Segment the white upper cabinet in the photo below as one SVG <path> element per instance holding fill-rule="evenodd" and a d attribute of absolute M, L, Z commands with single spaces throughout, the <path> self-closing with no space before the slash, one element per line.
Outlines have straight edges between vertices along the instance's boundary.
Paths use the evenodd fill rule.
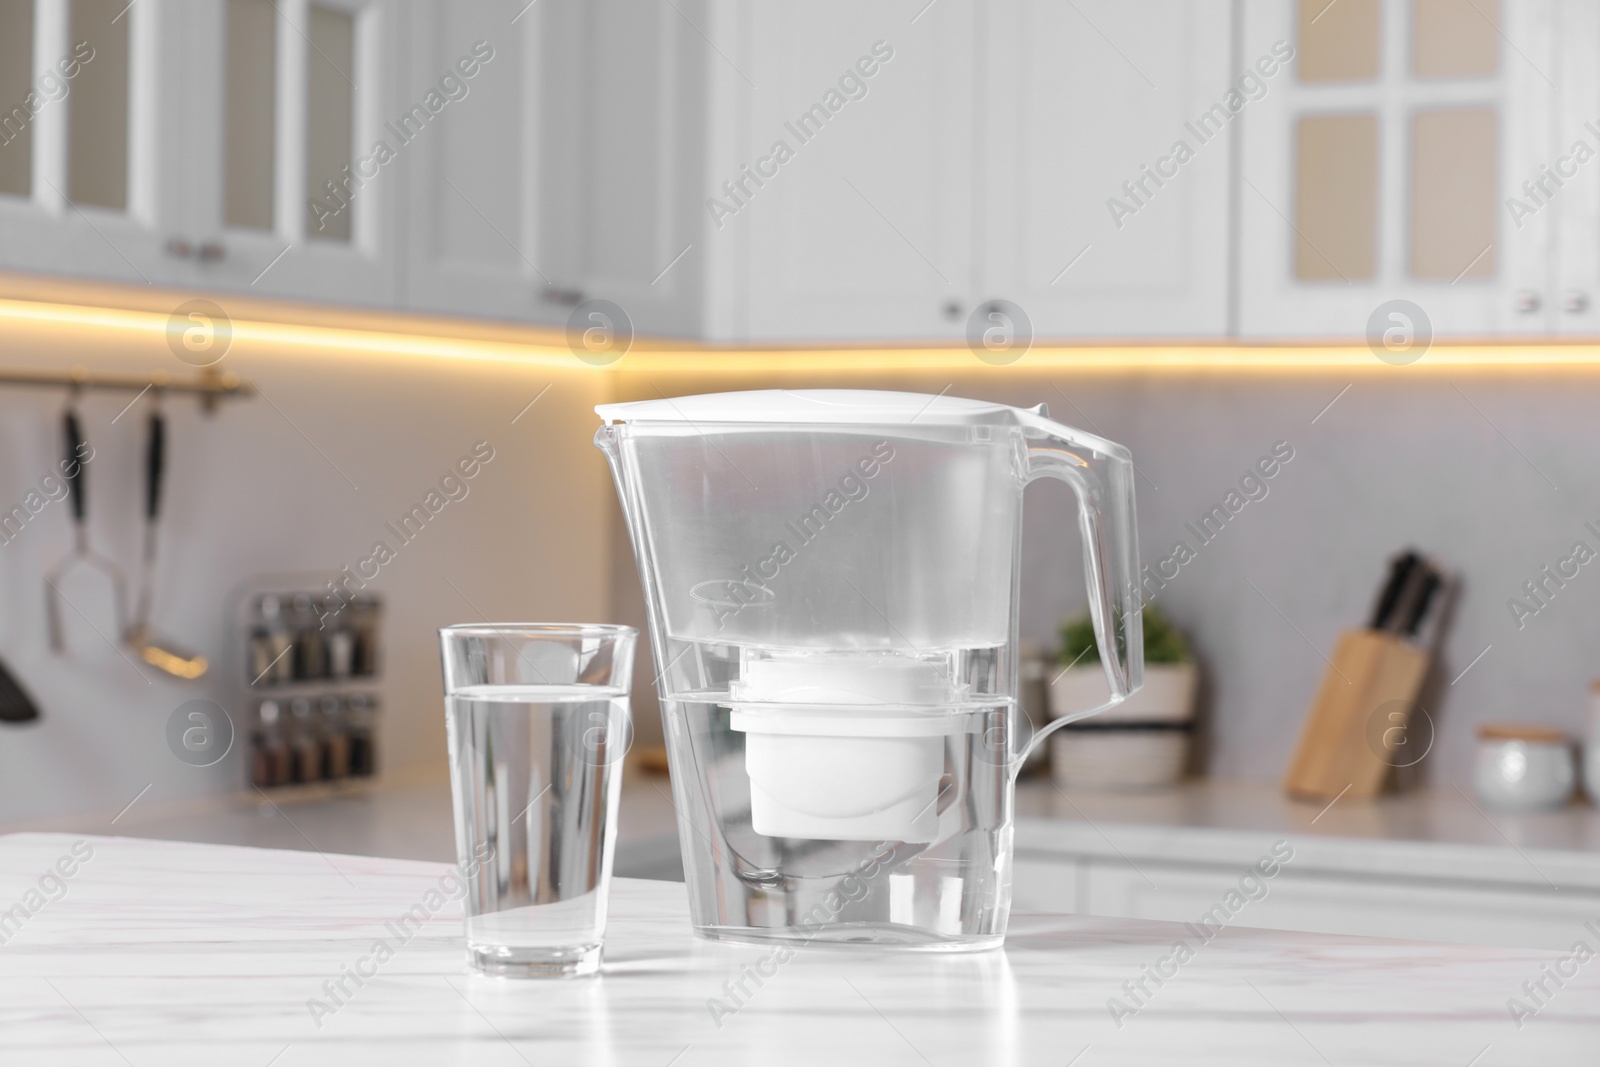
<path fill-rule="evenodd" d="M 372 159 L 391 113 L 403 8 L 397 4 L 348 0 L 8 0 L 0 5 L 0 99 L 15 100 L 0 147 L 0 266 L 128 281 L 382 305 L 395 301 L 397 251 L 394 229 L 402 194 L 397 177 Z"/>
<path fill-rule="evenodd" d="M 565 311 L 550 299 L 557 285 L 543 251 L 540 230 L 540 126 L 543 4 L 525 8 L 499 0 L 455 0 L 449 3 L 418 3 L 407 72 L 402 79 L 407 97 L 424 106 L 431 95 L 440 110 L 407 148 L 406 173 L 409 182 L 407 303 L 418 310 L 532 321 L 558 319 Z"/>
<path fill-rule="evenodd" d="M 366 0 L 170 0 L 165 6 L 179 9 L 189 42 L 185 52 L 193 116 L 169 167 L 187 172 L 195 189 L 182 236 L 192 247 L 185 280 L 192 285 L 253 293 L 384 306 L 397 300 L 398 226 L 406 194 L 398 166 L 408 149 L 403 136 L 423 121 L 400 106 L 398 88 L 406 10 L 402 4 Z"/>
<path fill-rule="evenodd" d="M 1600 310 L 1600 8 L 1591 0 L 840 0 L 136 0 L 0 0 L 0 268 L 550 324 L 593 323 L 591 300 L 616 305 L 634 332 L 733 342 L 954 341 L 999 329 L 1020 339 L 1304 338 L 1475 337 L 1596 333 Z"/>
<path fill-rule="evenodd" d="M 955 154 L 974 153 L 982 168 L 975 213 L 981 297 L 1004 298 L 1024 309 L 1038 337 L 1217 336 L 1228 329 L 1229 166 L 1236 125 L 1287 77 L 1269 54 L 1266 75 L 1255 70 L 1253 53 L 1239 71 L 1230 68 L 1228 0 L 1077 0 L 1004 0 L 987 6 L 984 46 L 986 103 L 975 143 L 958 145 Z"/>
<path fill-rule="evenodd" d="M 784 340 L 960 336 L 976 283 L 974 231 L 976 5 L 970 0 L 945 0 L 921 12 L 907 5 L 828 0 L 804 5 L 751 4 L 738 48 L 725 61 L 736 77 L 719 79 L 727 94 L 715 103 L 741 118 L 703 185 L 704 240 L 713 256 L 730 256 L 743 267 L 731 273 L 738 292 L 732 322 L 723 323 L 729 336 Z"/>
<path fill-rule="evenodd" d="M 721 61 L 711 43 L 728 25 L 707 15 L 703 2 L 642 3 L 637 0 L 539 0 L 526 17 L 539 16 L 543 41 L 538 61 L 542 159 L 538 174 L 540 268 L 551 284 L 562 322 L 579 301 L 604 300 L 623 308 L 636 332 L 697 337 L 705 331 L 708 254 L 702 229 L 707 132 L 719 119 L 708 110 L 707 82 Z"/>
<path fill-rule="evenodd" d="M 179 22 L 170 5 L 130 5 L 114 0 L 6 0 L 0 7 L 0 260 L 3 268 L 81 274 L 140 283 L 171 282 L 174 265 L 164 249 L 185 210 L 191 186 L 164 159 L 159 145 L 181 143 L 185 103 Z"/>
<path fill-rule="evenodd" d="M 708 316 L 718 337 L 755 340 L 958 339 L 997 301 L 1010 302 L 1004 327 L 1048 337 L 1218 334 L 1226 328 L 1229 126 L 1225 121 L 1202 142 L 1184 126 L 1229 92 L 1227 0 L 1087 0 L 1071 5 L 1022 0 L 861 5 L 841 1 L 806 5 L 757 4 L 738 12 L 724 52 L 708 60 L 717 73 L 712 111 L 724 116 L 705 183 L 707 222 L 704 239 L 723 268 L 713 289 L 733 296 Z M 1192 146 L 1179 163 L 1169 157 L 1182 139 Z M 1171 169 L 1167 178 L 1151 177 L 1148 168 Z"/>
<path fill-rule="evenodd" d="M 1246 56 L 1267 54 L 1282 41 L 1294 46 L 1295 64 L 1245 116 L 1240 181 L 1240 332 L 1253 337 L 1290 336 L 1354 339 L 1394 332 L 1401 350 L 1416 332 L 1459 337 L 1546 332 L 1556 327 L 1558 279 L 1551 254 L 1560 212 L 1544 169 L 1556 163 L 1557 147 L 1583 130 L 1557 131 L 1557 81 L 1578 73 L 1558 64 L 1556 11 L 1549 0 L 1246 0 L 1242 28 Z M 1593 30 L 1569 60 L 1593 69 L 1596 43 Z M 1586 242 L 1592 258 L 1597 238 L 1591 224 Z"/>

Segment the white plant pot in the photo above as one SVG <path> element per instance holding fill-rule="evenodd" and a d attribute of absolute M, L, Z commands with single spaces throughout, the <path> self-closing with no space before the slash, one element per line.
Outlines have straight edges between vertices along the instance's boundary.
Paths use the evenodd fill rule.
<path fill-rule="evenodd" d="M 1062 788 L 1105 790 L 1134 790 L 1167 787 L 1181 779 L 1188 760 L 1198 676 L 1194 663 L 1146 666 L 1144 685 L 1123 703 L 1086 721 L 1093 725 L 1083 729 L 1063 728 L 1050 737 L 1052 775 Z M 1102 669 L 1097 665 L 1068 669 L 1055 678 L 1050 688 L 1051 718 L 1061 718 L 1106 703 L 1110 694 Z"/>
<path fill-rule="evenodd" d="M 1185 722 L 1193 719 L 1198 676 L 1196 665 L 1191 663 L 1146 665 L 1142 687 L 1117 706 L 1090 720 L 1098 722 Z M 1054 719 L 1081 712 L 1105 703 L 1111 696 L 1102 667 L 1096 663 L 1089 666 L 1070 668 L 1056 675 L 1049 689 L 1050 715 Z"/>

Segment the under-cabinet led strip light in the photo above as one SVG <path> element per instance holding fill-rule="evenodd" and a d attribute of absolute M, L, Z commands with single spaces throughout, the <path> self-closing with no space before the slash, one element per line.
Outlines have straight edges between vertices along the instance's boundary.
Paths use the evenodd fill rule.
<path fill-rule="evenodd" d="M 1111 372 L 1181 370 L 1266 371 L 1366 371 L 1399 375 L 1443 369 L 1600 368 L 1600 341 L 1439 343 L 1410 365 L 1394 366 L 1379 359 L 1364 344 L 1298 343 L 1257 344 L 1192 342 L 1071 345 L 1036 345 L 1011 364 L 995 365 L 982 361 L 964 345 L 930 346 L 724 348 L 658 339 L 643 341 L 616 363 L 598 367 L 575 358 L 557 331 L 529 327 L 527 342 L 408 332 L 232 319 L 233 343 L 398 357 L 447 359 L 564 369 L 576 372 L 731 373 L 938 371 L 954 373 Z M 166 336 L 170 316 L 161 312 L 0 298 L 0 321 Z"/>

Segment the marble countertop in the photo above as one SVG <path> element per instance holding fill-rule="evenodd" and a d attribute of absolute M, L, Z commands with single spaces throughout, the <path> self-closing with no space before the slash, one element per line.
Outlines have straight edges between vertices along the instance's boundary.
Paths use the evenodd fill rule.
<path fill-rule="evenodd" d="M 1470 793 L 1450 788 L 1418 790 L 1361 802 L 1342 799 L 1329 806 L 1289 800 L 1273 784 L 1196 779 L 1172 789 L 1135 793 L 1062 792 L 1045 777 L 1019 782 L 1016 803 L 1017 855 L 1088 856 L 1237 867 L 1251 863 L 1277 838 L 1291 839 L 1297 850 L 1296 871 L 1318 870 L 1409 879 L 1480 882 L 1486 885 L 1600 894 L 1600 811 L 1578 802 L 1560 811 L 1516 816 L 1487 811 Z M 122 834 L 128 836 L 449 862 L 454 854 L 448 779 L 442 774 L 376 782 L 371 788 L 341 793 L 238 794 L 164 804 L 146 797 L 120 813 L 92 813 L 0 829 Z M 618 834 L 617 873 L 650 878 L 681 878 L 676 826 L 666 777 L 634 773 L 624 779 Z"/>
<path fill-rule="evenodd" d="M 384 924 L 422 899 L 447 868 L 428 862 L 134 839 L 34 833 L 0 837 L 0 916 L 9 916 L 0 954 L 0 1061 L 8 1066 L 239 1064 L 278 1067 L 361 1064 L 637 1064 L 653 1067 L 843 1063 L 904 1064 L 1223 1064 L 1544 1065 L 1593 1064 L 1600 1049 L 1600 963 L 1587 962 L 1518 1027 L 1506 1003 L 1558 959 L 1549 953 L 1227 928 L 1204 944 L 1181 924 L 1079 916 L 1015 915 L 1005 950 L 966 957 L 803 949 L 735 1003 L 727 990 L 771 950 L 707 943 L 690 936 L 682 885 L 622 879 L 615 886 L 603 972 L 589 979 L 512 982 L 464 972 L 459 907 L 449 904 L 330 1012 L 313 1014 L 313 998 L 329 1003 L 327 986 L 392 933 Z M 1181 938 L 1197 946 L 1181 965 L 1161 963 Z M 73 873 L 56 884 L 40 882 L 65 857 Z M 1145 968 L 1177 969 L 1155 986 Z M 1127 990 L 1142 980 L 1149 995 L 1136 998 Z"/>
<path fill-rule="evenodd" d="M 378 779 L 352 788 L 311 788 L 233 793 L 167 803 L 141 797 L 121 812 L 93 812 L 0 827 L 0 833 L 59 831 L 271 848 L 320 851 L 367 856 L 451 862 L 456 858 L 449 776 L 443 769 L 436 773 Z M 642 877 L 681 877 L 676 822 L 666 776 L 629 774 L 624 779 L 618 819 L 617 873 Z"/>

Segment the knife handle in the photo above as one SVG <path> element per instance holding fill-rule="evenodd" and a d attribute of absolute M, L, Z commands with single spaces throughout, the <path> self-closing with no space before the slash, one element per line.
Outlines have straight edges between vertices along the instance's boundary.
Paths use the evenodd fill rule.
<path fill-rule="evenodd" d="M 1391 559 L 1387 578 L 1375 604 L 1368 628 L 1372 630 L 1381 630 L 1386 627 L 1399 602 L 1408 577 L 1419 561 L 1419 555 L 1413 550 L 1409 549 Z"/>

